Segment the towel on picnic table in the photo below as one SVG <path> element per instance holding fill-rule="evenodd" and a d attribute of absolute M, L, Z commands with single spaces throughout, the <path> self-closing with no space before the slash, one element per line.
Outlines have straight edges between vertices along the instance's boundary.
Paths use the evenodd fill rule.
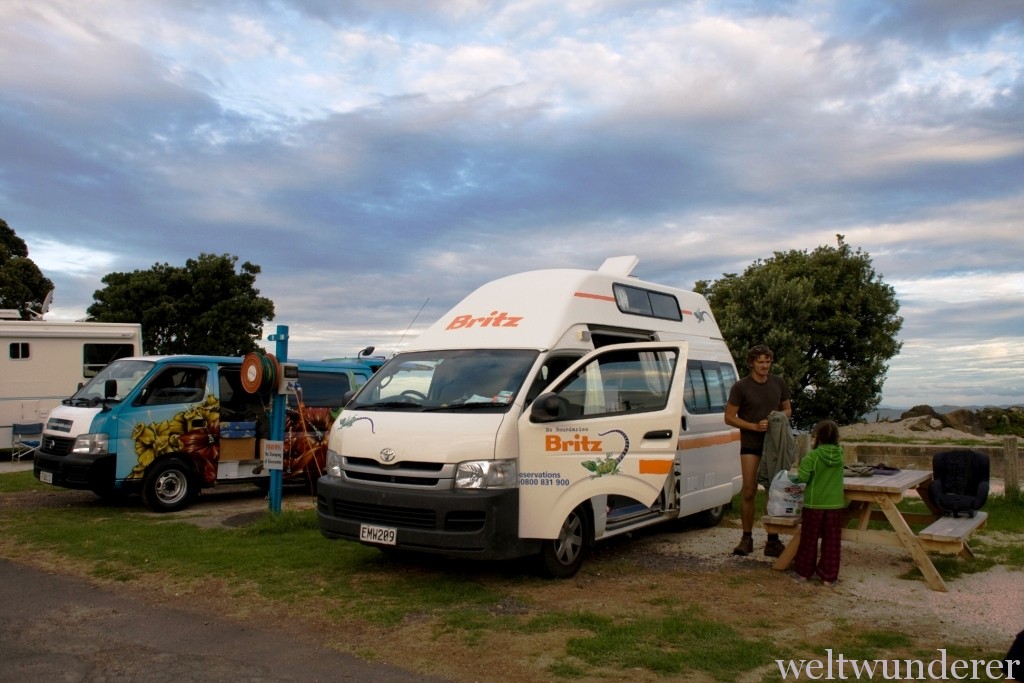
<path fill-rule="evenodd" d="M 853 463 L 844 465 L 844 477 L 869 477 L 875 475 L 875 470 L 873 466 L 862 463 Z"/>
<path fill-rule="evenodd" d="M 872 466 L 874 475 L 891 475 L 898 474 L 901 470 L 898 468 L 881 463 Z"/>

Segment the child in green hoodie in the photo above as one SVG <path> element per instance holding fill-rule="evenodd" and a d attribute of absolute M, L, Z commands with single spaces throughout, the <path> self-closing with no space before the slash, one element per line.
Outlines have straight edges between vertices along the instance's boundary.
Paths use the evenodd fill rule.
<path fill-rule="evenodd" d="M 793 480 L 806 483 L 802 516 L 802 529 L 795 565 L 798 580 L 807 582 L 816 572 L 825 586 L 831 587 L 838 578 L 840 563 L 840 553 L 843 510 L 846 505 L 843 486 L 844 466 L 843 451 L 839 444 L 839 426 L 831 420 L 823 420 L 817 424 L 814 430 L 814 448 L 800 461 L 798 473 Z M 821 537 L 821 553 L 818 559 L 818 541 Z"/>

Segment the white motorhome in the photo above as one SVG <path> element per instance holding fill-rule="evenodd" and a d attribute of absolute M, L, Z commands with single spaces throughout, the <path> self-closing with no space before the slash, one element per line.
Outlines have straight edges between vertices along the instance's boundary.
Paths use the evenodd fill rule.
<path fill-rule="evenodd" d="M 0 448 L 11 448 L 12 425 L 16 423 L 45 423 L 50 410 L 72 394 L 106 365 L 117 358 L 142 354 L 141 326 L 136 324 L 0 319 Z"/>
<path fill-rule="evenodd" d="M 631 276 L 637 257 L 609 258 L 598 271 L 563 269 L 528 272 L 495 280 L 474 291 L 414 341 L 410 349 L 387 361 L 355 396 L 331 428 L 326 473 L 318 482 L 318 524 L 323 535 L 391 548 L 466 558 L 497 559 L 536 555 L 541 569 L 554 578 L 574 575 L 593 542 L 663 521 L 694 515 L 709 526 L 717 523 L 741 484 L 738 431 L 725 425 L 723 415 L 729 389 L 737 377 L 734 362 L 704 298 L 695 293 L 641 281 Z"/>

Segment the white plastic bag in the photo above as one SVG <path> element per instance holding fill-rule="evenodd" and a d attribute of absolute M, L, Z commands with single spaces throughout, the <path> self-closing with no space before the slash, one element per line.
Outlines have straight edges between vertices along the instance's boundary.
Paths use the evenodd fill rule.
<path fill-rule="evenodd" d="M 799 516 L 802 510 L 805 484 L 791 482 L 787 470 L 780 470 L 771 481 L 768 492 L 767 512 L 768 516 Z"/>

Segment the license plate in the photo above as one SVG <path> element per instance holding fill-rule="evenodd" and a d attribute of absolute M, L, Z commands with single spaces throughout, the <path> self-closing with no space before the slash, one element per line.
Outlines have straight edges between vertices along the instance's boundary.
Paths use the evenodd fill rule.
<path fill-rule="evenodd" d="M 364 542 L 392 546 L 396 545 L 397 529 L 390 527 L 386 527 L 374 525 L 360 524 L 360 540 Z"/>
<path fill-rule="evenodd" d="M 53 484 L 53 473 L 51 472 L 41 470 L 40 473 L 39 478 L 42 483 Z"/>

